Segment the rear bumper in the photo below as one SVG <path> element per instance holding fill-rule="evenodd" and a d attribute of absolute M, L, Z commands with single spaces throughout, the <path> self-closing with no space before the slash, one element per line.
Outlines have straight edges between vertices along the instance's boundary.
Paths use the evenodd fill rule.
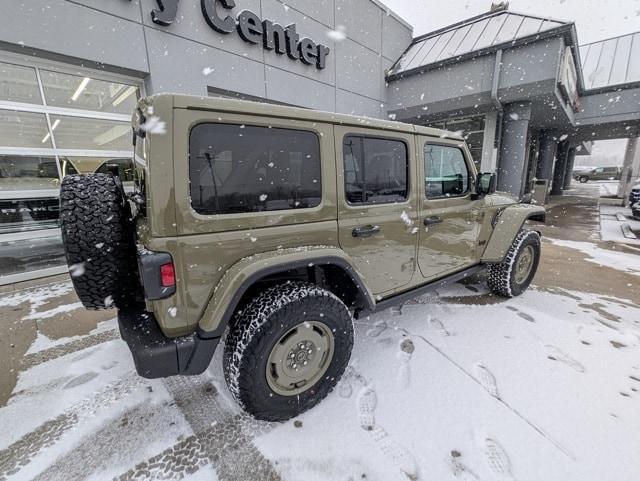
<path fill-rule="evenodd" d="M 153 315 L 140 307 L 139 308 L 118 311 L 118 320 L 121 337 L 125 340 L 131 352 L 136 369 L 139 375 L 148 379 L 167 377 L 177 375 L 197 375 L 205 371 L 221 338 L 202 338 L 197 332 L 192 335 L 174 338 L 168 338 L 161 331 Z"/>

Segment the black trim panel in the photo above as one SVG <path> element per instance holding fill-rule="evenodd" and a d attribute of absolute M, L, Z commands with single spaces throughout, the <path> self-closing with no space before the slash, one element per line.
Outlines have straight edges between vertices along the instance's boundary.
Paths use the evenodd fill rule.
<path fill-rule="evenodd" d="M 487 267 L 483 264 L 479 264 L 439 279 L 438 279 L 410 290 L 385 299 L 377 303 L 371 312 L 378 312 L 397 305 L 402 304 L 407 301 L 446 285 L 457 282 L 485 269 Z"/>
<path fill-rule="evenodd" d="M 174 338 L 167 338 L 161 331 L 153 314 L 146 312 L 142 305 L 129 310 L 119 310 L 118 315 L 118 320 L 121 337 L 125 340 L 131 352 L 136 369 L 140 376 L 151 379 L 179 375 L 197 375 L 205 371 L 211 361 L 220 337 L 203 339 L 196 333 L 186 336 Z"/>
<path fill-rule="evenodd" d="M 241 298 L 253 283 L 269 275 L 297 268 L 307 267 L 311 261 L 315 266 L 332 265 L 342 268 L 350 277 L 357 287 L 361 295 L 361 307 L 367 309 L 374 309 L 375 303 L 369 295 L 364 283 L 356 273 L 351 265 L 340 257 L 325 256 L 307 258 L 299 261 L 275 265 L 258 271 L 247 278 L 235 293 L 220 322 L 219 326 L 213 331 L 205 331 L 198 328 L 197 332 L 200 337 L 205 339 L 222 336 Z"/>

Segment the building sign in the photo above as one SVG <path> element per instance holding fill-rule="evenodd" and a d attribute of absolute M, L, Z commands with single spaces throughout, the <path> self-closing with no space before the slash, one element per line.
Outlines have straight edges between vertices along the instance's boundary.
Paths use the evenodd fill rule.
<path fill-rule="evenodd" d="M 330 48 L 305 37 L 301 38 L 297 32 L 295 23 L 285 27 L 270 20 L 263 20 L 254 13 L 248 10 L 241 11 L 235 19 L 229 15 L 219 15 L 217 9 L 218 5 L 228 10 L 235 8 L 235 0 L 201 0 L 201 10 L 208 25 L 214 30 L 223 34 L 230 34 L 236 31 L 243 40 L 250 44 L 262 44 L 263 48 L 281 55 L 285 54 L 294 61 L 300 61 L 308 65 L 314 65 L 319 69 L 324 69 L 326 65 L 326 59 L 330 52 Z M 156 0 L 159 8 L 152 11 L 152 21 L 158 25 L 169 26 L 175 21 L 178 11 L 179 0 Z"/>
<path fill-rule="evenodd" d="M 561 91 L 565 99 L 575 112 L 579 110 L 579 96 L 577 84 L 577 73 L 573 55 L 570 47 L 566 47 L 562 61 L 558 84 Z"/>

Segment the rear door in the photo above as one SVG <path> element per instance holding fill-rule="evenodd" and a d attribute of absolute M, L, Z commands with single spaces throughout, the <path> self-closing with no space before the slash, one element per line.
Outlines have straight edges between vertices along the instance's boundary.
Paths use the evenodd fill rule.
<path fill-rule="evenodd" d="M 415 270 L 417 235 L 417 194 L 414 181 L 416 177 L 415 166 L 415 143 L 413 134 L 395 133 L 383 134 L 379 131 L 367 129 L 335 126 L 339 241 L 341 246 L 353 259 L 358 270 L 373 293 L 377 295 L 389 294 L 410 283 Z"/>
<path fill-rule="evenodd" d="M 476 173 L 468 151 L 460 142 L 444 139 L 431 139 L 427 137 L 418 137 L 420 184 L 420 225 L 418 264 L 423 277 L 429 281 L 474 265 L 478 262 L 478 242 L 482 221 L 484 217 L 484 200 L 472 200 L 472 186 Z"/>

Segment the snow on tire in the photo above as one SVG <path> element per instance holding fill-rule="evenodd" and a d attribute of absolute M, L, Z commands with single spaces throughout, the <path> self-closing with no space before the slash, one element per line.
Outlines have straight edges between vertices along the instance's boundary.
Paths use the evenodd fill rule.
<path fill-rule="evenodd" d="M 334 294 L 315 285 L 304 282 L 288 282 L 267 289 L 249 302 L 236 316 L 231 323 L 225 344 L 223 359 L 223 367 L 226 382 L 233 396 L 243 409 L 258 419 L 270 421 L 282 421 L 292 418 L 313 407 L 331 392 L 344 372 L 351 356 L 354 336 L 352 316 L 343 302 Z M 317 380 L 304 386 L 302 392 L 288 393 L 277 392 L 270 383 L 268 369 L 272 369 L 271 356 L 278 344 L 282 344 L 290 332 L 317 322 L 329 328 L 333 351 L 326 361 L 326 369 Z"/>
<path fill-rule="evenodd" d="M 63 244 L 74 288 L 84 306 L 88 309 L 96 310 L 116 306 L 120 308 L 130 304 L 136 297 L 140 286 L 136 278 L 137 264 L 133 234 L 133 224 L 130 218 L 130 214 L 115 178 L 109 174 L 96 173 L 84 175 L 72 175 L 64 178 L 61 186 L 60 203 L 60 220 Z"/>
<path fill-rule="evenodd" d="M 508 251 L 503 262 L 499 263 L 489 264 L 487 271 L 487 283 L 492 292 L 501 296 L 508 297 L 514 297 L 520 295 L 527 289 L 536 273 L 540 258 L 541 246 L 540 236 L 537 232 L 524 229 L 518 233 Z M 517 278 L 519 262 L 526 251 L 532 257 L 530 269 L 522 279 Z"/>

